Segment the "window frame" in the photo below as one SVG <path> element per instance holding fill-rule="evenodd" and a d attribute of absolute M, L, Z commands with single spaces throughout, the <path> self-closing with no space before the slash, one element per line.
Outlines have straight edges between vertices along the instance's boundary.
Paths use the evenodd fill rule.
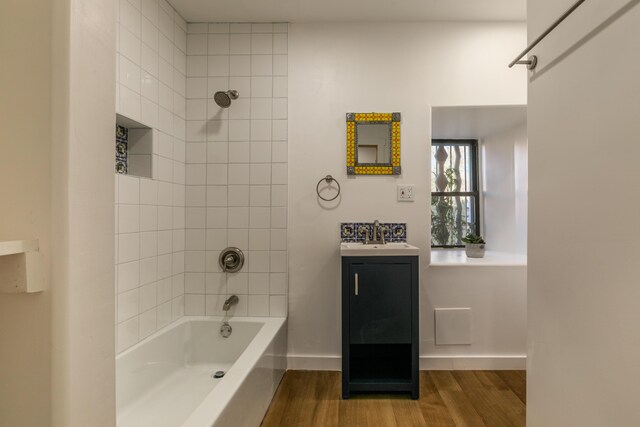
<path fill-rule="evenodd" d="M 474 206 L 475 224 L 473 233 L 479 235 L 481 234 L 480 200 L 481 201 L 479 186 L 479 170 L 480 166 L 478 152 L 478 140 L 465 138 L 457 139 L 432 138 L 431 143 L 431 147 L 440 145 L 455 146 L 461 146 L 470 147 L 471 167 L 471 175 L 473 179 L 472 187 L 473 191 L 453 192 L 443 192 L 431 191 L 431 197 L 438 197 L 449 196 L 454 197 L 458 196 L 475 198 Z M 431 248 L 441 248 L 445 249 L 456 248 L 464 248 L 464 245 L 433 245 L 432 243 Z M 430 226 L 432 226 L 432 217 L 430 208 Z M 432 241 L 431 234 L 428 240 Z M 433 180 L 433 174 L 429 177 Z"/>

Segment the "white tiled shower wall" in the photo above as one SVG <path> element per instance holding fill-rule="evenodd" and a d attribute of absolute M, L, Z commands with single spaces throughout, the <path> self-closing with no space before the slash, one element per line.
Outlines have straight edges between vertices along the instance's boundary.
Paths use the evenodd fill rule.
<path fill-rule="evenodd" d="M 165 0 L 118 0 L 116 92 L 116 112 L 153 129 L 153 179 L 116 175 L 116 275 L 117 311 L 116 316 L 117 352 L 122 351 L 184 314 L 185 175 L 186 63 L 187 37 L 187 24 Z"/>
<path fill-rule="evenodd" d="M 263 316 L 284 316 L 287 309 L 287 208 L 288 204 L 287 131 L 287 68 L 288 24 L 193 23 L 188 25 L 187 44 L 186 200 L 185 315 L 222 314 L 223 299 L 233 294 L 238 295 L 240 303 L 231 310 L 236 315 Z M 219 251 L 228 246 L 237 246 L 245 253 L 246 263 L 241 272 L 232 274 L 222 273 L 218 263 Z M 228 109 L 221 109 L 213 100 L 214 92 L 235 89 L 240 95 Z"/>

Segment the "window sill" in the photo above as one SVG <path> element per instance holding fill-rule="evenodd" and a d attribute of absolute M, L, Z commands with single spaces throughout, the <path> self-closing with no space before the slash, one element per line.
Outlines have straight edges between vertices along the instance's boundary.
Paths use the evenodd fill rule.
<path fill-rule="evenodd" d="M 527 266 L 527 255 L 492 251 L 487 251 L 484 258 L 468 258 L 465 253 L 464 249 L 443 249 L 431 248 L 431 260 L 430 267 L 448 267 L 453 266 L 476 267 L 516 266 Z"/>

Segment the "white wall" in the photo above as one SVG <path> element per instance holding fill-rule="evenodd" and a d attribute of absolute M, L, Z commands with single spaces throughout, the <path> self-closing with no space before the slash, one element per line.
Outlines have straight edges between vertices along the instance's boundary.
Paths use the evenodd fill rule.
<path fill-rule="evenodd" d="M 286 316 L 287 230 L 287 53 L 288 25 L 284 23 L 210 23 L 193 23 L 188 26 L 187 54 L 187 97 L 186 250 L 185 314 L 190 315 L 222 315 L 223 300 L 236 293 L 240 302 L 229 313 L 236 316 Z M 245 255 L 245 266 L 238 273 L 223 273 L 218 263 L 220 252 L 228 246 L 238 247 Z M 238 90 L 240 96 L 226 109 L 219 107 L 213 98 L 216 91 Z"/>
<path fill-rule="evenodd" d="M 0 71 L 0 126 L 3 130 L 0 145 L 3 154 L 0 158 L 0 241 L 33 238 L 39 239 L 45 267 L 50 265 L 51 243 L 51 200 L 49 179 L 51 172 L 51 29 L 51 6 L 43 1 L 0 2 L 0 55 L 12 61 L 4 61 Z M 51 302 L 51 276 L 49 268 L 44 268 L 47 291 L 36 294 L 0 294 L 0 426 L 47 425 L 50 419 L 51 332 L 50 328 Z"/>
<path fill-rule="evenodd" d="M 289 298 L 289 350 L 291 366 L 327 366 L 321 359 L 328 358 L 330 367 L 337 368 L 336 357 L 340 355 L 340 329 L 339 222 L 348 220 L 408 222 L 408 242 L 421 247 L 421 265 L 423 273 L 429 258 L 429 192 L 430 105 L 510 105 L 526 103 L 525 71 L 507 69 L 509 58 L 525 44 L 525 25 L 521 23 L 478 23 L 404 24 L 292 24 L 290 31 L 289 59 L 290 65 L 289 98 L 290 214 L 289 223 L 290 277 Z M 381 177 L 362 176 L 346 178 L 346 161 L 345 112 L 402 112 L 402 175 Z M 342 197 L 332 204 L 319 204 L 315 191 L 318 180 L 330 173 L 342 184 Z M 414 203 L 396 203 L 396 187 L 398 183 L 416 184 L 416 198 Z M 425 300 L 430 285 L 422 273 L 421 288 L 421 340 L 425 340 L 425 319 L 432 315 Z M 315 359 L 315 365 L 305 364 Z"/>
<path fill-rule="evenodd" d="M 118 42 L 116 60 L 116 112 L 126 117 L 153 129 L 152 168 L 151 179 L 125 175 L 116 175 L 116 234 L 117 352 L 122 351 L 169 323 L 181 317 L 184 311 L 185 186 L 186 52 L 187 48 L 186 23 L 166 0 L 149 0 L 139 1 L 117 0 L 117 26 Z"/>
<path fill-rule="evenodd" d="M 585 3 L 532 52 L 539 57 L 538 69 L 530 75 L 528 120 L 529 132 L 528 365 L 527 426 L 628 426 L 640 424 L 637 397 L 640 393 L 640 378 L 638 326 L 640 322 L 638 278 L 640 274 L 638 242 L 640 232 L 635 224 L 640 208 L 638 198 L 640 113 L 640 58 L 632 53 L 640 37 L 640 6 L 638 1 L 600 1 Z M 529 40 L 533 39 L 568 6 L 568 1 L 543 0 L 529 3 Z"/>

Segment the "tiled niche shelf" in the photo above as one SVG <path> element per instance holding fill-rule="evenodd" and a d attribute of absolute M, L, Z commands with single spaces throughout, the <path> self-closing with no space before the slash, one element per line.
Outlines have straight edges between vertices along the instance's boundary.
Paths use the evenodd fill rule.
<path fill-rule="evenodd" d="M 148 178 L 153 178 L 153 129 L 138 122 L 118 114 L 116 115 L 115 156 L 115 169 L 116 173 Z"/>
<path fill-rule="evenodd" d="M 38 240 L 16 240 L 14 241 L 4 241 L 0 242 L 0 293 L 33 293 L 43 291 L 44 283 L 44 279 L 42 273 L 42 262 Z"/>

